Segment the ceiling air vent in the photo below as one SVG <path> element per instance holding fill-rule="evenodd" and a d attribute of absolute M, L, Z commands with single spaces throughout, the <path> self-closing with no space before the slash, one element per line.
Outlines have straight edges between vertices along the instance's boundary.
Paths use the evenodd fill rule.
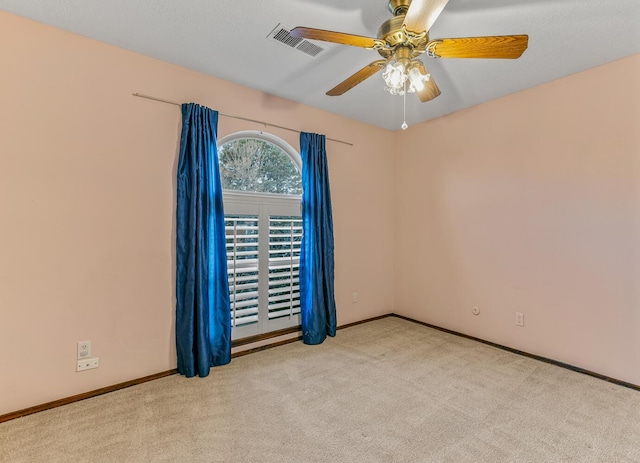
<path fill-rule="evenodd" d="M 279 23 L 271 32 L 268 36 L 268 38 L 289 46 L 306 54 L 313 57 L 317 56 L 321 52 L 325 50 L 325 49 L 305 39 L 298 38 L 291 36 L 290 31 L 292 29 Z"/>

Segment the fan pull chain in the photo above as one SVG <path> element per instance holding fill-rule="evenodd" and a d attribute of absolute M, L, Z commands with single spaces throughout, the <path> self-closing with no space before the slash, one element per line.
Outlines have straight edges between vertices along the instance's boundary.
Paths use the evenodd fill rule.
<path fill-rule="evenodd" d="M 402 130 L 407 130 L 408 126 L 406 122 L 406 97 L 407 89 L 406 80 L 404 83 L 403 103 L 403 123 L 401 126 Z"/>

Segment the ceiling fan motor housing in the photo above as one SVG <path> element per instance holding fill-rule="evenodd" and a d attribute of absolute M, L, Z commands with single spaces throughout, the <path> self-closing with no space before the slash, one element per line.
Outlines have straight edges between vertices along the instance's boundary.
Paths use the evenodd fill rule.
<path fill-rule="evenodd" d="M 418 37 L 408 35 L 402 26 L 406 15 L 402 14 L 393 17 L 383 23 L 378 30 L 377 38 L 385 42 L 389 47 L 377 50 L 381 56 L 388 58 L 393 54 L 396 48 L 403 47 L 410 49 L 413 57 L 419 56 L 425 51 L 428 40 L 428 34 L 425 32 Z"/>
<path fill-rule="evenodd" d="M 389 9 L 394 16 L 407 14 L 406 13 L 411 3 L 411 0 L 390 0 L 388 5 Z"/>

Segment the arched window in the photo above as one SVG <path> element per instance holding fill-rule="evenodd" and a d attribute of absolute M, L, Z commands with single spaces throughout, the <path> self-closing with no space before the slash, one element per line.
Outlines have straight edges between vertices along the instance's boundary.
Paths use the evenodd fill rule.
<path fill-rule="evenodd" d="M 302 191 L 300 154 L 287 143 L 274 135 L 253 131 L 245 131 L 229 135 L 219 140 L 219 161 L 224 200 L 228 268 L 232 325 L 232 338 L 236 339 L 300 325 L 299 269 L 300 247 L 302 236 L 301 197 Z"/>

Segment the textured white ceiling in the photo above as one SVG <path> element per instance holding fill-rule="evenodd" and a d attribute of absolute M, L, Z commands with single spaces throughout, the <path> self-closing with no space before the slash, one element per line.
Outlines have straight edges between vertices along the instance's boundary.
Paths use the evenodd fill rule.
<path fill-rule="evenodd" d="M 386 0 L 107 0 L 0 0 L 0 9 L 127 49 L 209 74 L 275 95 L 392 130 L 398 129 L 402 121 L 402 98 L 384 92 L 381 77 L 377 74 L 340 97 L 325 96 L 326 91 L 379 56 L 375 51 L 321 42 L 316 43 L 328 49 L 314 58 L 266 38 L 278 23 L 293 27 L 301 25 L 375 37 L 379 25 L 390 17 Z M 422 57 L 442 92 L 441 96 L 424 104 L 411 94 L 407 100 L 407 121 L 410 125 L 462 109 L 640 52 L 640 0 L 451 0 L 429 33 L 431 38 L 523 34 L 530 36 L 528 49 L 519 60 L 447 59 L 434 60 Z"/>

